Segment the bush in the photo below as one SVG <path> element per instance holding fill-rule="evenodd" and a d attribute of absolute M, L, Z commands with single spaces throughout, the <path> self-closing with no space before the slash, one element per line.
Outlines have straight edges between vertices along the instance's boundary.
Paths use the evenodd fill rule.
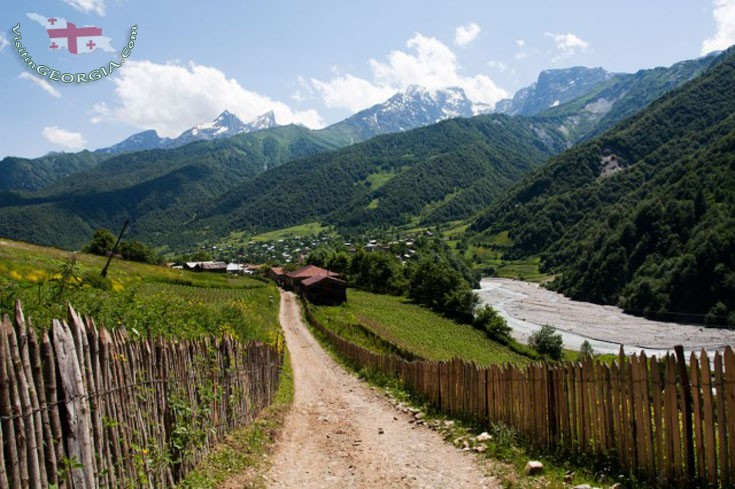
<path fill-rule="evenodd" d="M 563 340 L 560 334 L 558 334 L 553 326 L 547 324 L 542 326 L 541 329 L 533 333 L 529 339 L 529 344 L 540 353 L 554 360 L 561 360 L 563 357 Z"/>
<path fill-rule="evenodd" d="M 154 250 L 143 243 L 138 241 L 123 241 L 120 246 L 120 255 L 126 260 L 152 264 L 157 264 L 159 260 L 154 251 Z"/>
<path fill-rule="evenodd" d="M 111 252 L 115 244 L 116 240 L 115 236 L 107 229 L 99 229 L 95 231 L 92 240 L 83 248 L 83 252 L 104 256 Z"/>
<path fill-rule="evenodd" d="M 473 322 L 474 327 L 484 332 L 490 339 L 503 344 L 508 344 L 511 339 L 510 334 L 512 330 L 505 320 L 489 305 L 484 305 L 478 312 Z"/>

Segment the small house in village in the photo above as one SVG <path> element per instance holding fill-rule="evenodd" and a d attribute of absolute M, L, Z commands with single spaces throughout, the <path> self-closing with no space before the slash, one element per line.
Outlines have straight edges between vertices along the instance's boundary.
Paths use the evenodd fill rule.
<path fill-rule="evenodd" d="M 300 287 L 302 281 L 317 276 L 329 276 L 339 278 L 340 274 L 312 265 L 309 265 L 301 269 L 286 274 L 286 288 L 297 292 L 301 292 Z"/>
<path fill-rule="evenodd" d="M 302 269 L 282 275 L 282 284 L 286 288 L 302 294 L 310 301 L 315 303 L 330 304 L 340 303 L 346 300 L 346 296 L 347 282 L 341 279 L 341 275 L 313 265 L 308 265 Z M 283 269 L 277 269 L 274 274 Z"/>
<path fill-rule="evenodd" d="M 228 265 L 224 262 L 203 262 L 194 267 L 194 271 L 199 272 L 222 273 L 226 273 Z"/>
<path fill-rule="evenodd" d="M 285 271 L 280 267 L 272 267 L 267 270 L 266 275 L 277 283 L 279 286 L 284 287 L 287 279 Z"/>

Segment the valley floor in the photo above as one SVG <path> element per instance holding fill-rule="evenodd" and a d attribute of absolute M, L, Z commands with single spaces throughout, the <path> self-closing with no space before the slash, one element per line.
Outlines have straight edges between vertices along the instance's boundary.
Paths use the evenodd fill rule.
<path fill-rule="evenodd" d="M 284 422 L 282 436 L 271 459 L 272 467 L 266 478 L 272 488 L 359 488 L 392 487 L 406 488 L 431 487 L 500 487 L 496 480 L 486 477 L 473 456 L 459 451 L 441 439 L 440 435 L 423 426 L 409 425 L 410 416 L 397 411 L 383 398 L 347 372 L 327 355 L 307 329 L 302 320 L 296 296 L 291 293 L 282 293 L 280 317 L 291 356 L 295 387 L 294 403 Z"/>
<path fill-rule="evenodd" d="M 709 351 L 723 350 L 725 346 L 735 344 L 735 331 L 691 325 L 654 321 L 626 314 L 618 307 L 600 305 L 572 300 L 542 287 L 538 284 L 508 279 L 488 278 L 482 280 L 479 292 L 482 301 L 493 306 L 508 322 L 513 329 L 513 336 L 520 341 L 526 342 L 530 334 L 545 324 L 553 325 L 563 335 L 565 348 L 578 350 L 585 339 L 590 342 L 596 353 L 617 353 L 622 343 L 628 354 L 644 350 L 648 353 L 659 354 L 672 349 L 676 345 L 682 344 L 687 352 L 703 348 Z"/>

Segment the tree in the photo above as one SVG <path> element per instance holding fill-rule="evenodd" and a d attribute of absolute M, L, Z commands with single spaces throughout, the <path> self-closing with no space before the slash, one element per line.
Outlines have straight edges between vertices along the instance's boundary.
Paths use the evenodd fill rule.
<path fill-rule="evenodd" d="M 210 253 L 205 250 L 199 250 L 191 256 L 191 261 L 195 262 L 204 261 L 211 261 L 212 257 Z"/>
<path fill-rule="evenodd" d="M 594 350 L 589 341 L 585 339 L 581 346 L 580 351 L 581 355 L 584 356 L 592 355 L 594 354 Z"/>
<path fill-rule="evenodd" d="M 111 252 L 115 244 L 116 240 L 115 236 L 108 230 L 103 228 L 96 230 L 91 241 L 83 248 L 83 252 L 104 256 Z"/>
<path fill-rule="evenodd" d="M 473 322 L 474 327 L 483 331 L 491 339 L 500 343 L 505 344 L 509 343 L 511 339 L 510 334 L 512 330 L 505 320 L 490 305 L 486 305 L 480 308 Z"/>
<path fill-rule="evenodd" d="M 158 263 L 158 258 L 155 253 L 154 250 L 143 243 L 138 241 L 123 241 L 120 246 L 120 253 L 125 260 L 133 261 L 152 264 Z"/>
<path fill-rule="evenodd" d="M 561 360 L 563 357 L 563 340 L 560 334 L 558 334 L 553 326 L 547 324 L 544 325 L 530 336 L 529 340 L 529 344 L 540 353 L 549 357 L 555 360 Z"/>

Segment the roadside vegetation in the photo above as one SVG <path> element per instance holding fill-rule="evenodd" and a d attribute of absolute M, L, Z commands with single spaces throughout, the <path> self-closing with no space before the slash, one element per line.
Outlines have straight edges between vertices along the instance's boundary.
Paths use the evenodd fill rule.
<path fill-rule="evenodd" d="M 185 478 L 178 486 L 183 489 L 244 488 L 256 488 L 267 487 L 262 477 L 269 467 L 264 456 L 271 451 L 275 443 L 277 434 L 282 426 L 283 420 L 293 402 L 294 392 L 294 385 L 289 353 L 287 349 L 284 358 L 284 366 L 281 374 L 279 387 L 272 404 L 263 411 L 253 423 L 232 433 L 192 471 Z"/>

